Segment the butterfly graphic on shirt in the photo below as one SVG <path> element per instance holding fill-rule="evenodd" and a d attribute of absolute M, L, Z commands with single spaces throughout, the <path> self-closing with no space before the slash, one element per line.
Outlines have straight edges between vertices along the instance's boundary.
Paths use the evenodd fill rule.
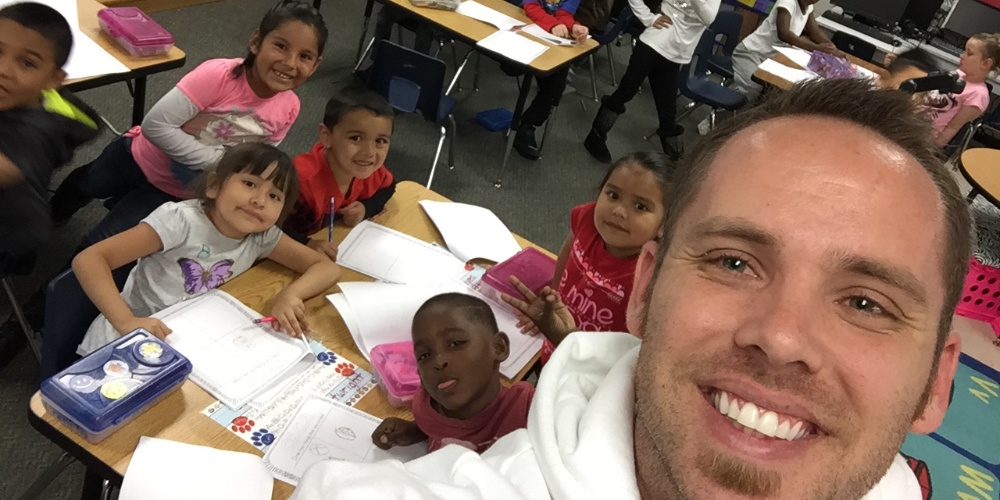
<path fill-rule="evenodd" d="M 217 262 L 206 270 L 198 261 L 187 258 L 181 258 L 177 261 L 180 266 L 184 279 L 184 285 L 185 291 L 189 294 L 196 294 L 203 290 L 209 290 L 214 289 L 222 285 L 232 274 L 231 268 L 235 262 L 231 259 L 225 259 Z"/>

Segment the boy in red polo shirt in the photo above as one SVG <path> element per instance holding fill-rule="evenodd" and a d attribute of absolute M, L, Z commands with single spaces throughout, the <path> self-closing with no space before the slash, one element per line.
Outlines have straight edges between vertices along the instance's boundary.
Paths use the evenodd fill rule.
<path fill-rule="evenodd" d="M 347 226 L 354 226 L 364 220 L 380 213 L 395 191 L 395 180 L 383 163 L 388 152 L 393 126 L 393 111 L 389 103 L 377 93 L 363 88 L 349 88 L 331 98 L 326 107 L 323 122 L 319 127 L 319 140 L 308 152 L 295 157 L 294 161 L 300 180 L 300 195 L 293 210 L 282 227 L 288 235 L 335 260 L 337 249 L 335 244 L 324 239 L 309 239 L 310 235 L 327 226 L 331 217 L 340 218 Z"/>

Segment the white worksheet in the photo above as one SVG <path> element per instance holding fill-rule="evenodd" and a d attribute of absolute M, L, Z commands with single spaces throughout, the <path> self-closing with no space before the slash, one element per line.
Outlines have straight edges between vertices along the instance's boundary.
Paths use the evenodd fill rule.
<path fill-rule="evenodd" d="M 464 261 L 480 258 L 498 262 L 507 260 L 522 249 L 504 223 L 489 209 L 474 205 L 459 203 L 422 200 L 419 204 L 438 229 L 450 251 Z"/>
<path fill-rule="evenodd" d="M 219 290 L 212 290 L 197 298 L 177 304 L 154 315 L 165 323 L 172 331 L 165 341 L 191 361 L 194 368 L 189 378 L 231 408 L 237 409 L 285 378 L 306 369 L 315 357 L 302 341 L 274 331 L 266 324 L 254 324 L 253 320 L 262 317 L 230 295 Z"/>
<path fill-rule="evenodd" d="M 406 284 L 429 285 L 455 279 L 464 272 L 465 262 L 447 250 L 370 221 L 363 221 L 351 230 L 339 247 L 336 263 L 382 281 Z"/>
<path fill-rule="evenodd" d="M 404 462 L 425 455 L 427 443 L 422 442 L 406 447 L 396 447 L 386 451 L 374 446 L 371 436 L 382 420 L 354 408 L 326 398 L 314 398 L 306 401 L 289 423 L 282 434 L 268 450 L 264 457 L 264 464 L 276 479 L 296 486 L 304 472 L 315 463 L 325 460 L 346 460 L 360 462 L 371 462 L 393 458 Z"/>
<path fill-rule="evenodd" d="M 472 0 L 465 0 L 460 3 L 455 12 L 494 26 L 500 30 L 509 30 L 515 27 L 526 25 L 526 23 L 509 16 Z"/>
<path fill-rule="evenodd" d="M 819 76 L 807 70 L 792 68 L 776 61 L 772 59 L 768 59 L 759 65 L 759 69 L 775 75 L 792 83 L 796 83 L 810 79 L 819 78 Z"/>
<path fill-rule="evenodd" d="M 511 31 L 498 30 L 498 31 L 487 37 L 479 41 L 476 45 L 482 48 L 499 54 L 517 62 L 527 65 L 547 50 L 547 46 Z"/>

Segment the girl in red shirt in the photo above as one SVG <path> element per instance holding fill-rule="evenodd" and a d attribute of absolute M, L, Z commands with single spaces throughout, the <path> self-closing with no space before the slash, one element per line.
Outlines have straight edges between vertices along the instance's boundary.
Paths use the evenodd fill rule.
<path fill-rule="evenodd" d="M 542 350 L 541 361 L 546 362 L 556 345 L 569 333 L 577 330 L 626 332 L 626 309 L 632 289 L 635 267 L 640 250 L 645 243 L 658 237 L 664 214 L 664 193 L 670 180 L 671 168 L 663 155 L 637 151 L 624 157 L 613 164 L 602 182 L 597 200 L 573 208 L 571 212 L 571 230 L 560 250 L 551 288 L 545 287 L 537 296 L 513 278 L 523 296 L 519 298 L 504 295 L 503 299 L 523 313 L 520 324 L 522 331 L 537 331 L 533 319 L 540 320 L 546 309 L 546 301 L 551 303 L 552 311 L 563 324 L 559 332 L 542 329 L 547 338 Z"/>

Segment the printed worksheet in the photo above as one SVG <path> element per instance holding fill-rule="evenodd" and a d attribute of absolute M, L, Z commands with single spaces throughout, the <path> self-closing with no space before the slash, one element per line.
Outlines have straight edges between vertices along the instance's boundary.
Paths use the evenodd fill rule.
<path fill-rule="evenodd" d="M 370 221 L 363 221 L 351 230 L 339 247 L 337 263 L 343 266 L 370 276 L 379 280 L 394 283 L 428 285 L 456 278 L 464 272 L 465 263 L 446 249 L 420 240 L 413 237 Z"/>
<path fill-rule="evenodd" d="M 231 408 L 239 408 L 280 381 L 306 369 L 316 358 L 300 340 L 272 330 L 269 325 L 253 323 L 260 315 L 230 295 L 219 290 L 212 290 L 197 298 L 177 304 L 154 315 L 165 323 L 172 331 L 165 341 L 191 361 L 194 368 L 189 378 Z"/>
<path fill-rule="evenodd" d="M 362 462 L 371 462 L 392 458 L 405 462 L 426 454 L 426 441 L 407 447 L 396 447 L 389 450 L 382 450 L 373 444 L 371 436 L 382 420 L 354 408 L 326 398 L 314 398 L 305 402 L 286 427 L 284 432 L 267 451 L 263 462 L 275 478 L 296 486 L 302 475 L 313 464 L 325 460 L 346 460 Z"/>

